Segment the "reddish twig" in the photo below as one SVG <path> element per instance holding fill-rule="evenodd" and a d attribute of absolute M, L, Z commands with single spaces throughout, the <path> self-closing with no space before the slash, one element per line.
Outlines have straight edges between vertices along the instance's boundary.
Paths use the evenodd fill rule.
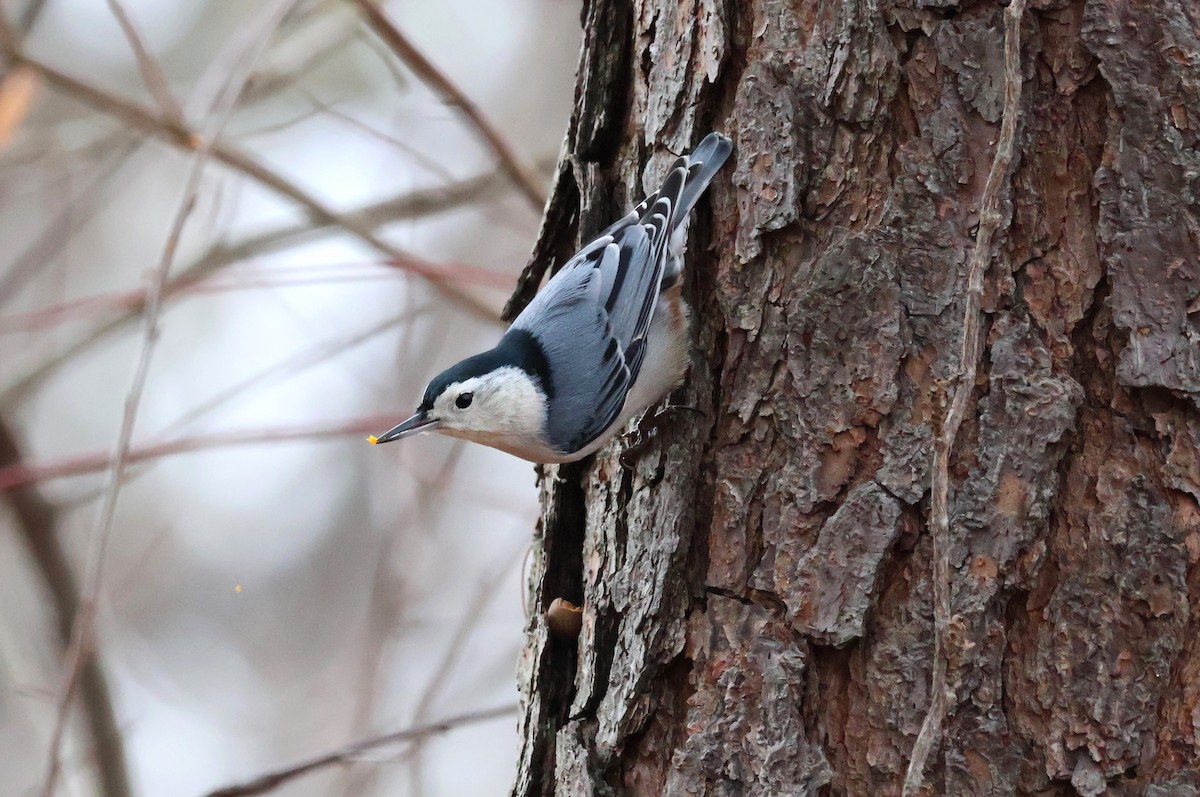
<path fill-rule="evenodd" d="M 486 196 L 497 187 L 498 176 L 492 173 L 434 189 L 420 190 L 372 204 L 345 216 L 355 224 L 372 230 L 387 222 L 407 218 L 418 218 L 451 209 L 471 200 Z M 256 256 L 280 250 L 305 237 L 339 227 L 333 220 L 304 222 L 283 227 L 253 236 L 236 243 L 217 245 L 179 272 L 169 284 L 167 294 L 171 296 L 230 264 Z M 6 404 L 37 386 L 66 362 L 138 319 L 145 306 L 136 300 L 124 313 L 89 330 L 0 393 L 0 404 Z M 462 264 L 442 267 L 451 279 L 459 279 L 463 269 L 479 268 Z"/>
<path fill-rule="evenodd" d="M 546 192 L 533 169 L 521 160 L 514 149 L 474 103 L 391 22 L 373 0 L 356 0 L 370 27 L 418 77 L 449 105 L 457 109 L 496 155 L 501 166 L 523 193 L 537 212 L 541 212 L 546 202 Z"/>
<path fill-rule="evenodd" d="M 60 540 L 59 512 L 31 483 L 0 490 L 11 507 L 18 531 L 45 585 L 53 607 L 59 639 L 64 648 L 70 643 L 73 619 L 79 609 L 79 593 L 74 574 Z M 94 748 L 100 792 L 105 797 L 129 797 L 132 793 L 129 783 L 122 738 L 117 722 L 108 681 L 99 662 L 91 657 L 83 667 L 80 677 L 80 691 L 87 724 Z M 21 468 L 23 459 L 19 443 L 6 421 L 0 417 L 0 472 Z"/>
<path fill-rule="evenodd" d="M 205 169 L 210 159 L 212 143 L 233 110 L 233 102 L 249 72 L 249 66 L 265 46 L 270 35 L 295 0 L 280 0 L 264 18 L 264 28 L 256 43 L 244 53 L 246 66 L 230 75 L 227 83 L 238 88 L 214 103 L 213 135 L 199 141 L 180 205 L 166 240 L 162 256 L 147 286 L 142 342 L 125 402 L 121 426 L 111 458 L 108 484 L 89 546 L 78 610 L 75 615 L 65 659 L 65 674 L 58 695 L 57 712 L 49 746 L 47 770 L 42 790 L 43 797 L 54 797 L 61 765 L 60 753 L 70 707 L 83 670 L 91 657 L 97 607 L 103 579 L 107 548 L 112 532 L 123 473 L 131 447 L 133 431 L 149 372 L 150 363 L 159 332 L 158 318 L 169 275 L 183 231 L 196 203 Z"/>
<path fill-rule="evenodd" d="M 366 261 L 362 263 L 336 263 L 299 269 L 270 269 L 235 279 L 214 280 L 180 279 L 172 280 L 165 294 L 166 298 L 258 290 L 277 290 L 291 288 L 318 287 L 340 284 L 382 281 L 396 283 L 401 276 L 391 263 Z M 44 329 L 83 318 L 123 311 L 140 313 L 144 306 L 144 291 L 124 291 L 83 297 L 29 312 L 0 316 L 0 335 Z M 447 271 L 459 274 L 462 283 L 503 290 L 511 287 L 511 278 L 499 272 L 463 263 L 448 263 L 443 266 Z"/>
<path fill-rule="evenodd" d="M 60 752 L 69 710 L 82 669 L 90 658 L 97 604 L 103 577 L 107 546 L 112 531 L 122 474 L 130 448 L 133 429 L 148 374 L 151 355 L 158 334 L 157 321 L 163 290 L 186 221 L 194 207 L 203 166 L 207 161 L 207 150 L 203 146 L 198 152 L 185 197 L 167 240 L 162 260 L 146 291 L 146 307 L 143 342 L 135 369 L 135 374 L 125 401 L 121 428 L 111 462 L 109 485 L 90 544 L 82 593 L 66 655 L 65 675 L 58 697 L 58 709 L 51 739 L 47 770 L 42 792 L 43 797 L 54 797 L 60 768 Z"/>
<path fill-rule="evenodd" d="M 912 752 L 903 785 L 902 797 L 914 797 L 923 785 L 926 762 L 939 738 L 951 698 L 947 681 L 947 635 L 951 621 L 950 599 L 949 480 L 949 458 L 973 390 L 982 341 L 980 317 L 984 275 L 993 256 L 992 241 L 1004 220 L 1000 211 L 1001 195 L 1006 187 L 1012 162 L 1021 100 L 1022 78 L 1020 69 L 1021 25 L 1026 0 L 1012 0 L 1005 13 L 1005 81 L 1004 104 L 1000 135 L 980 204 L 980 219 L 974 248 L 969 259 L 959 366 L 948 411 L 935 440 L 931 493 L 930 526 L 933 544 L 934 654 L 929 706 Z"/>
<path fill-rule="evenodd" d="M 75 622 L 79 613 L 79 590 L 59 536 L 58 511 L 31 485 L 3 492 L 13 511 L 17 526 L 51 598 L 61 645 L 69 653 Z M 117 723 L 110 687 L 99 661 L 89 657 L 79 669 L 77 677 L 88 728 L 93 741 L 100 793 L 106 797 L 128 797 L 132 794 L 126 766 L 123 739 Z M 28 33 L 45 6 L 44 0 L 32 0 L 26 7 L 19 24 L 19 33 L 11 29 L 0 12 L 0 50 L 9 51 Z M 0 469 L 22 466 L 23 461 L 21 450 L 14 434 L 4 419 L 0 419 Z M 11 78 L 17 70 L 11 70 L 6 77 Z"/>
<path fill-rule="evenodd" d="M 6 53 L 11 61 L 28 65 L 43 77 L 48 84 L 146 134 L 154 136 L 183 149 L 193 152 L 204 143 L 214 160 L 252 179 L 303 208 L 315 224 L 338 227 L 352 234 L 404 268 L 427 280 L 452 301 L 481 318 L 499 322 L 498 316 L 493 308 L 465 291 L 437 266 L 387 243 L 378 237 L 371 228 L 352 218 L 333 211 L 292 182 L 227 142 L 217 141 L 205 143 L 199 133 L 173 121 L 157 115 L 138 104 L 100 89 L 27 55 L 10 45 Z"/>
<path fill-rule="evenodd" d="M 460 620 L 441 658 L 433 670 L 434 675 L 423 691 L 413 712 L 412 721 L 419 723 L 424 722 L 438 695 L 445 688 L 456 662 L 460 659 L 473 631 L 484 616 L 484 611 L 488 603 L 492 601 L 512 566 L 517 562 L 527 546 L 523 543 L 480 582 L 472 599 L 467 603 Z M 420 753 L 422 746 L 419 740 L 415 744 L 410 772 L 413 785 L 412 794 L 421 794 L 422 764 Z M 447 483 L 444 478 L 440 483 Z"/>
<path fill-rule="evenodd" d="M 36 72 L 26 67 L 19 66 L 0 77 L 0 152 L 5 151 L 16 132 L 24 122 L 33 106 L 38 90 L 40 81 Z"/>
<path fill-rule="evenodd" d="M 118 0 L 106 0 L 110 10 L 116 19 L 131 47 L 140 73 L 145 84 L 164 118 L 179 126 L 184 125 L 181 107 L 171 92 L 169 84 L 158 62 L 149 54 L 133 21 Z"/>
<path fill-rule="evenodd" d="M 76 195 L 66 202 L 56 213 L 33 243 L 13 260 L 6 273 L 0 276 L 0 306 L 4 306 L 21 293 L 21 289 L 26 281 L 41 272 L 41 267 L 71 240 L 72 227 L 86 223 L 100 206 L 100 200 L 112 181 L 136 149 L 133 145 L 124 145 L 108 162 L 96 168 L 91 178 Z"/>
<path fill-rule="evenodd" d="M 393 425 L 397 419 L 394 414 L 370 416 L 330 425 L 285 427 L 263 430 L 246 430 L 210 433 L 129 449 L 124 459 L 126 465 L 214 448 L 265 443 L 292 442 L 363 435 L 378 431 L 381 427 Z M 0 492 L 47 480 L 102 472 L 108 469 L 111 459 L 109 453 L 95 452 L 41 465 L 16 464 L 0 468 Z"/>
<path fill-rule="evenodd" d="M 381 747 L 408 742 L 447 732 L 460 727 L 481 723 L 516 714 L 518 706 L 513 704 L 460 715 L 437 722 L 352 743 L 332 752 L 311 758 L 289 767 L 263 775 L 250 781 L 221 788 L 209 793 L 205 797 L 249 797 L 266 793 L 292 780 L 327 767 L 351 763 L 366 753 Z"/>

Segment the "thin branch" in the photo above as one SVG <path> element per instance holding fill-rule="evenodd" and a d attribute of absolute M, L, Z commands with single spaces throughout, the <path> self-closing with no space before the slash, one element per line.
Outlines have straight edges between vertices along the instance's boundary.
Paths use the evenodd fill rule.
<path fill-rule="evenodd" d="M 188 426 L 237 398 L 267 383 L 283 380 L 329 360 L 400 326 L 413 322 L 429 313 L 432 308 L 428 305 L 412 309 L 407 309 L 364 330 L 308 348 L 246 378 L 190 409 L 170 425 L 175 429 Z"/>
<path fill-rule="evenodd" d="M 1013 156 L 1022 90 L 1021 62 L 1021 24 L 1026 0 L 1012 0 L 1005 13 L 1005 86 L 1002 125 L 992 164 L 980 203 L 981 215 L 975 243 L 968 265 L 968 289 L 964 300 L 963 333 L 959 358 L 959 368 L 948 410 L 935 441 L 931 493 L 930 525 L 933 545 L 934 655 L 930 703 L 911 755 L 902 790 L 903 797 L 915 797 L 922 787 L 927 759 L 940 738 L 942 726 L 952 696 L 947 683 L 947 636 L 951 620 L 950 594 L 949 483 L 949 458 L 973 391 L 981 346 L 981 301 L 985 272 L 994 255 L 991 242 L 1005 220 L 1000 211 L 1002 194 L 1007 187 Z"/>
<path fill-rule="evenodd" d="M 209 793 L 205 797 L 249 797 L 266 793 L 294 779 L 327 767 L 351 763 L 366 753 L 378 748 L 421 739 L 430 736 L 445 733 L 454 729 L 484 722 L 516 714 L 519 706 L 512 704 L 455 716 L 438 722 L 415 727 L 349 744 L 332 752 L 311 758 L 289 767 L 263 775 L 250 781 L 221 788 Z"/>
<path fill-rule="evenodd" d="M 96 210 L 100 199 L 113 179 L 126 164 L 136 148 L 133 144 L 125 144 L 109 162 L 96 168 L 92 177 L 76 196 L 72 197 L 45 227 L 36 240 L 14 260 L 7 272 L 0 276 L 0 306 L 4 305 L 17 295 L 25 282 L 39 273 L 41 266 L 63 248 L 71 238 L 71 228 L 74 224 L 86 222 Z"/>
<path fill-rule="evenodd" d="M 446 687 L 456 662 L 460 660 L 466 645 L 475 629 L 484 616 L 484 609 L 493 599 L 513 565 L 517 563 L 527 547 L 522 543 L 496 568 L 480 582 L 471 601 L 467 603 L 460 620 L 441 658 L 433 670 L 434 675 L 423 691 L 413 712 L 412 721 L 420 723 L 424 722 L 438 695 Z M 412 793 L 420 795 L 422 778 L 421 742 L 417 741 L 414 746 L 410 775 L 413 784 Z M 447 465 L 457 462 L 457 456 L 452 455 Z M 437 483 L 444 484 L 449 480 L 444 478 Z M 455 453 L 461 452 L 461 447 Z"/>
<path fill-rule="evenodd" d="M 66 655 L 66 676 L 60 689 L 56 719 L 51 739 L 47 771 L 42 791 L 43 797 L 54 797 L 60 769 L 60 751 L 70 707 L 82 668 L 91 657 L 96 611 L 103 577 L 107 546 L 114 525 L 116 505 L 126 461 L 131 445 L 133 429 L 148 375 L 151 356 L 158 334 L 157 322 L 164 287 L 186 221 L 194 207 L 208 153 L 207 148 L 202 146 L 197 154 L 184 199 L 167 240 L 161 261 L 147 288 L 143 340 L 132 383 L 125 399 L 123 417 L 117 443 L 111 459 L 110 478 L 98 520 L 89 545 L 83 590 Z"/>
<path fill-rule="evenodd" d="M 445 165 L 434 158 L 424 154 L 420 150 L 398 136 L 388 134 L 338 109 L 335 104 L 322 101 L 311 93 L 298 88 L 297 92 L 309 102 L 315 112 L 322 113 L 374 139 L 390 146 L 409 156 L 417 164 L 429 173 L 446 182 L 452 182 L 454 178 L 451 172 Z M 385 51 L 384 56 L 390 58 L 390 53 Z M 500 168 L 501 175 L 507 174 Z"/>
<path fill-rule="evenodd" d="M 368 416 L 338 423 L 318 426 L 309 425 L 280 427 L 263 430 L 239 430 L 186 437 L 130 449 L 123 460 L 127 465 L 187 453 L 223 447 L 267 443 L 307 441 L 352 436 L 363 436 L 397 420 L 395 414 Z M 98 451 L 44 464 L 16 464 L 0 468 L 0 492 L 47 480 L 102 472 L 108 469 L 111 461 L 109 453 Z"/>
<path fill-rule="evenodd" d="M 35 566 L 47 588 L 54 610 L 59 639 L 64 648 L 70 643 L 73 619 L 79 607 L 79 594 L 75 577 L 61 543 L 57 509 L 32 485 L 24 484 L 1 491 L 12 508 L 18 530 Z M 98 660 L 90 658 L 82 670 L 79 687 L 89 730 L 95 749 L 95 757 L 101 794 L 107 797 L 128 797 L 132 794 L 127 773 L 122 739 L 106 677 Z M 23 460 L 20 446 L 7 422 L 0 417 L 0 472 L 21 468 Z"/>
<path fill-rule="evenodd" d="M 398 284 L 402 275 L 388 263 L 367 261 L 362 263 L 348 262 L 295 269 L 279 268 L 262 269 L 244 276 L 239 275 L 224 279 L 173 280 L 167 291 L 168 298 L 260 290 L 278 290 L 369 282 Z M 82 318 L 111 315 L 115 311 L 141 310 L 145 292 L 132 290 L 86 296 L 23 313 L 0 315 L 0 336 L 49 328 Z M 452 264 L 464 283 L 505 290 L 511 284 L 510 279 L 501 273 L 465 264 Z"/>
<path fill-rule="evenodd" d="M 401 313 L 358 333 L 305 350 L 253 375 L 185 412 L 168 426 L 174 430 L 184 429 L 229 403 L 266 383 L 282 381 L 304 370 L 334 357 L 402 324 L 413 320 L 429 311 L 431 307 L 427 305 L 412 310 L 406 309 Z M 91 490 L 62 503 L 68 508 L 89 502 L 100 496 L 98 490 Z M 149 471 L 154 466 L 152 461 L 140 467 L 134 465 L 127 469 L 126 484 L 130 483 Z M 359 426 L 354 433 L 361 435 L 394 422 L 394 416 Z M 0 468 L 0 484 L 6 478 Z M 310 439 L 314 436 L 308 433 L 303 439 Z"/>
<path fill-rule="evenodd" d="M 344 216 L 356 225 L 372 229 L 397 220 L 420 218 L 449 210 L 471 201 L 488 196 L 499 187 L 500 174 L 494 172 L 461 181 L 452 185 L 412 192 L 372 204 Z M 287 225 L 252 236 L 232 244 L 218 244 L 180 271 L 168 284 L 167 295 L 173 296 L 228 265 L 259 255 L 281 250 L 297 242 L 333 229 L 345 229 L 332 221 L 326 220 Z M 143 302 L 135 301 L 126 311 L 89 330 L 0 393 L 0 404 L 8 404 L 35 388 L 68 361 L 139 319 L 144 309 Z M 440 268 L 457 281 L 468 267 L 464 264 L 449 264 Z M 401 261 L 388 260 L 402 269 Z"/>
<path fill-rule="evenodd" d="M 26 35 L 30 32 L 47 5 L 47 0 L 29 0 L 29 1 L 19 19 L 18 24 L 19 29 L 22 35 Z"/>
<path fill-rule="evenodd" d="M 40 84 L 37 74 L 29 68 L 19 66 L 0 76 L 0 152 L 4 152 L 18 130 L 26 119 L 31 109 Z"/>
<path fill-rule="evenodd" d="M 23 141 L 21 146 L 8 151 L 0 166 L 0 179 L 16 184 L 33 174 L 45 174 L 46 164 L 52 157 L 55 161 L 68 160 L 81 163 L 96 163 L 121 149 L 130 138 L 136 138 L 139 144 L 145 142 L 145 138 L 137 135 L 131 136 L 123 127 L 111 127 L 104 130 L 97 129 L 84 141 L 68 146 L 60 137 L 47 135 L 31 136 L 31 140 Z M 47 188 L 55 188 L 57 183 L 48 183 Z"/>
<path fill-rule="evenodd" d="M 274 43 L 247 82 L 239 102 L 242 107 L 268 99 L 294 85 L 316 68 L 320 66 L 355 38 L 358 25 L 352 11 L 342 6 L 335 6 L 329 12 L 313 13 L 285 34 L 282 41 Z"/>
<path fill-rule="evenodd" d="M 16 517 L 17 526 L 52 600 L 56 617 L 60 643 L 69 656 L 75 623 L 79 613 L 79 590 L 59 537 L 58 512 L 32 485 L 3 491 Z M 128 797 L 132 794 L 126 766 L 123 738 L 117 723 L 111 691 L 100 663 L 96 658 L 87 658 L 77 675 L 85 715 L 94 746 L 100 793 L 106 797 Z M 19 40 L 28 34 L 46 5 L 45 0 L 30 0 L 19 22 L 19 34 L 12 30 L 0 9 L 0 49 L 11 51 Z M 15 435 L 4 419 L 0 417 L 0 470 L 22 466 L 23 456 Z M 10 79 L 23 68 L 18 66 L 6 75 Z"/>
<path fill-rule="evenodd" d="M 237 89 L 213 103 L 213 136 L 203 138 L 197 147 L 180 205 L 166 240 L 161 259 L 147 286 L 142 342 L 125 402 L 121 426 L 111 459 L 108 484 L 89 546 L 78 610 L 75 614 L 65 662 L 65 676 L 58 695 L 58 708 L 49 748 L 46 774 L 41 797 L 54 797 L 61 765 L 60 753 L 70 708 L 82 672 L 91 657 L 97 609 L 105 569 L 107 548 L 113 529 L 124 469 L 131 448 L 133 431 L 148 377 L 152 354 L 159 334 L 158 319 L 168 278 L 186 223 L 195 207 L 216 134 L 222 128 L 232 112 L 233 103 L 249 73 L 250 66 L 261 52 L 274 29 L 295 0 L 282 0 L 263 17 L 263 28 L 256 42 L 243 53 L 245 63 L 228 76 L 228 85 Z"/>
<path fill-rule="evenodd" d="M 408 270 L 427 280 L 452 301 L 476 315 L 490 321 L 500 321 L 495 310 L 460 287 L 453 278 L 437 266 L 402 250 L 380 239 L 371 229 L 352 218 L 332 210 L 291 181 L 227 142 L 217 141 L 205 143 L 199 133 L 155 114 L 138 104 L 110 93 L 67 74 L 10 46 L 6 55 L 15 62 L 25 64 L 37 71 L 48 83 L 77 99 L 121 121 L 130 127 L 189 151 L 194 151 L 203 144 L 207 146 L 213 159 L 259 183 L 303 208 L 313 223 L 343 229 Z"/>
<path fill-rule="evenodd" d="M 106 0 L 110 10 L 116 19 L 131 47 L 142 79 L 158 106 L 163 118 L 179 126 L 184 125 L 181 107 L 171 92 L 169 84 L 160 66 L 146 48 L 134 23 L 118 0 Z"/>
<path fill-rule="evenodd" d="M 519 158 L 515 150 L 465 93 L 428 59 L 386 16 L 373 0 L 356 0 L 370 27 L 422 81 L 452 107 L 457 108 L 497 157 L 502 167 L 519 187 L 536 211 L 541 212 L 546 202 L 546 191 L 532 168 Z"/>
<path fill-rule="evenodd" d="M 375 558 L 376 564 L 372 576 L 368 611 L 363 642 L 363 654 L 352 716 L 355 732 L 365 732 L 376 704 L 382 674 L 392 671 L 383 664 L 385 656 L 390 656 L 395 646 L 395 630 L 402 627 L 403 601 L 398 601 L 397 596 L 403 589 L 403 573 L 397 574 L 392 571 L 396 547 L 406 540 L 404 536 L 386 533 Z M 433 494 L 444 498 L 444 492 L 461 460 L 466 443 L 456 439 L 450 446 L 447 456 L 429 478 L 440 487 L 436 490 L 429 490 L 424 483 L 416 482 L 420 488 L 415 492 L 412 511 L 405 513 L 411 528 L 434 528 L 446 509 L 448 502 L 432 499 Z M 343 797 L 372 793 L 379 772 L 377 768 L 364 769 L 349 768 L 341 792 Z M 400 346 L 399 359 L 403 360 L 415 345 L 416 335 L 403 337 Z M 403 760 L 420 764 L 413 756 L 421 751 L 419 746 L 415 745 L 405 752 Z M 409 722 L 421 722 L 425 718 L 413 716 Z M 397 577 L 402 581 L 399 585 L 394 581 Z"/>

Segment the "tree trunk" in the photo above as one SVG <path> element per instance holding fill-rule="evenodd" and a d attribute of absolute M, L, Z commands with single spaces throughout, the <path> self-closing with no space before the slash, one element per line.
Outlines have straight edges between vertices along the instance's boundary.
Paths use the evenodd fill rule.
<path fill-rule="evenodd" d="M 685 293 L 694 308 L 694 363 L 686 386 L 647 440 L 624 439 L 583 464 L 545 469 L 522 688 L 524 743 L 514 795 L 899 795 L 923 724 L 931 753 L 914 775 L 921 794 L 1190 796 L 1200 793 L 1200 172 L 1200 7 L 1192 0 L 1017 0 L 1011 15 L 995 2 L 852 0 L 593 0 L 588 4 L 575 112 L 542 235 L 512 308 L 529 299 L 545 269 L 637 201 L 674 158 L 714 127 L 734 136 L 735 154 L 694 221 Z M 584 605 L 579 639 L 552 635 L 541 612 L 558 596 Z"/>

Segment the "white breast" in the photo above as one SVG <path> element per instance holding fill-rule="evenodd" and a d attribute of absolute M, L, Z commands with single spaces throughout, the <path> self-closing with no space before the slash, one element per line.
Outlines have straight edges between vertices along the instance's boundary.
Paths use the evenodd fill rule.
<path fill-rule="evenodd" d="M 647 348 L 638 376 L 630 390 L 618 418 L 597 439 L 580 451 L 565 458 L 544 461 L 563 462 L 576 461 L 602 448 L 634 417 L 663 398 L 682 382 L 689 364 L 689 309 L 680 296 L 678 283 L 660 297 L 646 338 Z"/>

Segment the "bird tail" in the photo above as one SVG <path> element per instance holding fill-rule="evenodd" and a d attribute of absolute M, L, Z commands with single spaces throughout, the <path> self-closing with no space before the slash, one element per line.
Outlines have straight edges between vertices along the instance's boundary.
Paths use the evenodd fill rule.
<path fill-rule="evenodd" d="M 679 158 L 660 192 L 660 196 L 676 176 L 683 177 L 683 185 L 679 192 L 676 208 L 672 214 L 665 267 L 660 289 L 664 291 L 675 284 L 683 270 L 690 214 L 715 175 L 728 158 L 732 150 L 732 143 L 730 138 L 714 131 L 704 138 L 692 153 Z"/>
<path fill-rule="evenodd" d="M 732 143 L 731 139 L 717 132 L 713 132 L 704 138 L 691 154 L 681 158 L 688 166 L 688 175 L 680 198 L 679 207 L 674 217 L 678 222 L 686 222 L 687 217 L 713 178 L 728 158 L 732 150 Z"/>

